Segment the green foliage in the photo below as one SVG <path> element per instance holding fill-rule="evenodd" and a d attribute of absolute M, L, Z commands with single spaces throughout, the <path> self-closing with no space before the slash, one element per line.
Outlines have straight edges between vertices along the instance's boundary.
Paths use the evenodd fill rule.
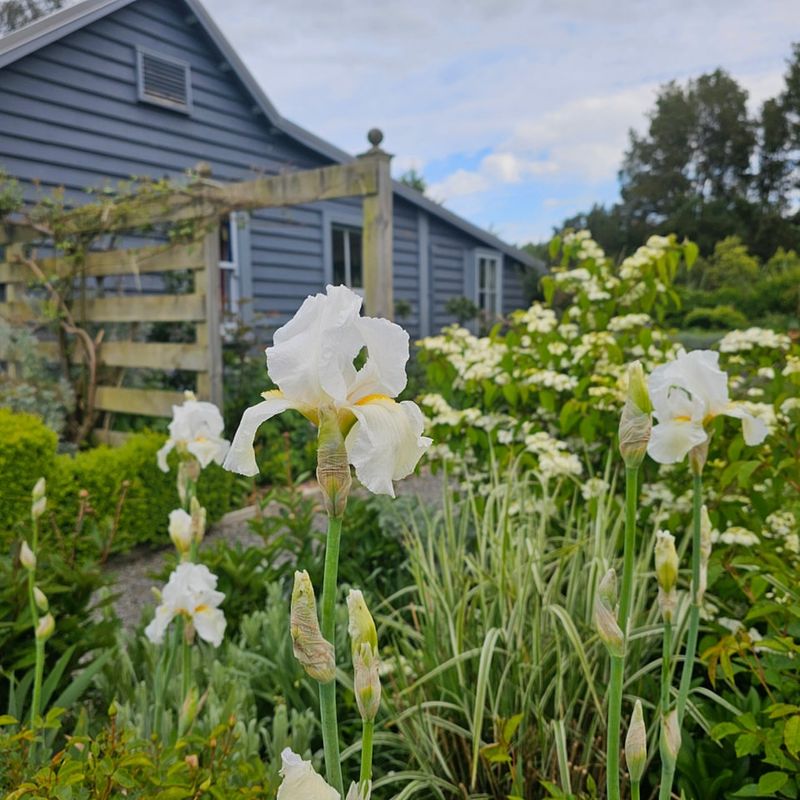
<path fill-rule="evenodd" d="M 89 501 L 96 517 L 100 519 L 115 518 L 120 496 L 124 491 L 125 499 L 120 512 L 114 540 L 109 548 L 113 552 L 123 552 L 140 544 L 162 544 L 165 540 L 169 512 L 180 506 L 175 481 L 177 456 L 171 455 L 170 462 L 172 468 L 169 473 L 160 472 L 156 462 L 156 452 L 164 443 L 163 435 L 146 432 L 133 435 L 122 445 L 117 447 L 101 446 L 69 456 L 59 457 L 59 470 L 54 481 L 52 505 L 64 519 L 74 518 L 82 489 L 88 491 Z M 201 473 L 198 483 L 198 496 L 207 510 L 209 523 L 229 510 L 235 478 L 233 474 L 212 463 Z"/>
<path fill-rule="evenodd" d="M 24 413 L 15 413 L 7 408 L 0 408 L 0 484 L 3 488 L 3 501 L 0 505 L 0 534 L 5 544 L 17 537 L 20 531 L 25 530 L 30 520 L 31 492 L 36 481 L 43 476 L 49 480 L 56 470 L 56 453 L 57 435 L 45 425 L 39 417 Z"/>
<path fill-rule="evenodd" d="M 673 81 L 662 86 L 650 114 L 646 132 L 632 132 L 620 171 L 621 200 L 609 206 L 597 206 L 564 222 L 563 228 L 590 228 L 603 248 L 618 257 L 632 252 L 652 234 L 674 231 L 699 243 L 702 254 L 710 254 L 719 240 L 738 235 L 760 259 L 767 259 L 777 247 L 796 248 L 800 245 L 800 225 L 791 200 L 796 189 L 800 148 L 800 44 L 795 43 L 787 62 L 783 91 L 763 104 L 758 118 L 748 114 L 746 90 L 733 78 L 719 68 L 681 85 Z"/>
<path fill-rule="evenodd" d="M 415 169 L 411 168 L 403 173 L 399 178 L 399 181 L 403 184 L 423 194 L 426 193 L 428 186 L 424 176 Z"/>
<path fill-rule="evenodd" d="M 56 455 L 56 435 L 35 417 L 0 409 L 0 480 L 4 481 L 6 502 L 0 510 L 0 539 L 7 543 L 16 540 L 27 524 L 30 513 L 30 492 L 40 476 L 48 480 L 48 510 L 43 528 L 44 541 L 51 541 L 58 536 L 54 531 L 71 531 L 69 541 L 78 553 L 98 555 L 124 551 L 141 544 L 161 544 L 165 541 L 168 513 L 179 506 L 175 481 L 175 469 L 165 475 L 157 468 L 156 453 L 164 441 L 163 435 L 147 432 L 133 435 L 120 447 L 102 446 L 77 453 Z M 236 481 L 234 475 L 213 463 L 199 476 L 198 493 L 207 509 L 209 523 L 229 510 Z"/>
<path fill-rule="evenodd" d="M 75 399 L 72 387 L 68 381 L 58 376 L 37 350 L 37 338 L 24 326 L 12 326 L 0 319 L 0 350 L 8 360 L 15 362 L 16 370 L 13 377 L 6 372 L 0 375 L 0 405 L 14 411 L 32 413 L 41 417 L 47 425 L 59 434 L 64 430 L 67 418 L 74 409 Z"/>
<path fill-rule="evenodd" d="M 689 263 L 697 253 L 685 245 L 671 252 L 657 239 L 615 268 L 587 234 L 570 233 L 553 243 L 551 254 L 561 262 L 543 281 L 545 300 L 512 317 L 508 328 L 480 338 L 455 327 L 419 343 L 428 376 L 428 391 L 419 401 L 428 414 L 437 452 L 463 487 L 473 487 L 477 512 L 493 503 L 493 460 L 504 479 L 509 469 L 531 470 L 537 478 L 529 486 L 533 514 L 552 504 L 562 512 L 591 503 L 595 491 L 609 492 L 605 467 L 624 398 L 625 364 L 638 357 L 648 371 L 671 357 L 676 345 L 657 320 L 676 307 L 672 284 L 680 255 Z M 773 617 L 781 583 L 795 584 L 800 513 L 800 347 L 784 334 L 756 327 L 728 332 L 718 343 L 722 367 L 731 377 L 731 396 L 766 422 L 771 432 L 764 446 L 749 449 L 737 429 L 717 419 L 704 479 L 708 509 L 716 532 L 707 599 L 711 615 L 740 620 L 763 636 L 748 657 L 754 675 L 745 683 L 745 665 L 736 666 L 742 643 L 706 634 L 700 644 L 714 681 L 698 668 L 694 677 L 706 694 L 689 697 L 709 726 L 738 717 L 751 690 L 761 707 L 781 682 L 789 698 L 799 690 L 792 676 L 797 606 L 791 604 Z M 776 770 L 764 744 L 744 771 L 737 766 L 735 749 L 711 743 L 690 726 L 683 736 L 688 744 L 679 761 L 679 784 L 688 799 L 725 798 L 741 788 L 744 779 Z M 477 740 L 472 713 L 481 698 L 465 702 L 453 686 L 429 697 L 417 671 L 412 673 L 420 688 L 413 703 L 430 701 L 448 734 L 435 742 L 422 737 L 438 724 L 425 717 L 407 739 L 425 742 L 416 758 L 422 764 L 425 748 L 437 753 L 436 763 L 456 764 L 448 771 L 431 770 L 438 779 L 470 785 L 475 759 L 468 763 L 469 746 Z M 657 527 L 686 532 L 691 512 L 686 467 L 644 465 L 639 527 L 648 538 Z M 426 558 L 438 560 L 416 583 L 440 603 L 439 618 L 471 621 L 458 635 L 478 636 L 472 629 L 485 613 L 459 607 L 457 597 L 491 596 L 487 587 L 500 568 L 475 566 L 475 584 L 448 594 L 439 582 L 457 580 L 444 559 L 460 540 L 440 530 L 432 540 L 443 541 L 448 553 L 426 548 Z M 508 753 L 516 766 L 515 749 L 502 739 L 502 722 L 537 700 L 486 703 L 496 718 L 493 729 L 481 729 L 479 741 L 492 744 L 491 757 Z M 491 797 L 518 793 L 511 776 L 499 772 L 500 762 L 492 762 L 496 771 L 482 789 Z M 439 664 L 475 657 L 489 645 L 490 627 L 479 627 L 484 638 L 471 638 L 474 657 L 462 650 L 436 654 Z M 573 549 L 559 545 L 562 527 L 549 521 L 546 537 L 558 551 L 553 560 L 575 561 Z M 482 556 L 488 547 L 474 521 L 475 544 L 453 558 L 461 564 Z M 587 725 L 570 727 L 566 717 L 569 747 L 592 734 Z M 423 653 L 447 637 L 441 630 L 413 646 Z M 764 651 L 767 619 L 773 641 L 786 650 L 768 657 Z M 542 770 L 541 776 L 569 795 L 564 776 Z M 601 525 L 605 542 L 610 536 L 609 562 L 615 554 L 614 529 Z M 518 605 L 523 578 L 505 583 Z M 462 738 L 459 758 L 443 748 L 458 736 Z M 549 676 L 575 673 L 579 667 L 547 668 Z M 586 697 L 587 686 L 564 691 L 564 697 Z M 481 676 L 469 673 L 461 685 L 479 686 Z M 581 480 L 583 503 L 575 497 L 571 482 Z M 626 686 L 626 692 L 653 699 L 644 683 L 642 692 Z M 555 739 L 548 742 L 551 764 L 556 764 Z M 527 564 L 549 563 L 534 551 Z M 771 275 L 791 274 L 789 267 L 772 269 Z M 772 559 L 784 559 L 784 574 L 777 569 Z M 500 673 L 493 668 L 487 675 L 496 682 Z M 574 596 L 564 587 L 561 602 Z M 569 617 L 580 621 L 580 612 L 572 610 Z M 513 543 L 514 523 L 506 527 Z M 505 649 L 500 662 L 509 664 Z"/>
<path fill-rule="evenodd" d="M 722 305 L 709 308 L 703 307 L 695 308 L 685 315 L 683 325 L 689 328 L 698 328 L 714 330 L 729 330 L 747 326 L 748 320 L 742 313 L 732 306 L 728 305 Z"/>
<path fill-rule="evenodd" d="M 111 599 L 108 577 L 103 575 L 97 563 L 75 558 L 75 548 L 69 538 L 59 537 L 47 547 L 40 548 L 38 556 L 37 584 L 48 598 L 50 610 L 56 621 L 56 635 L 49 640 L 45 652 L 47 661 L 45 674 L 52 675 L 50 694 L 43 699 L 55 698 L 70 685 L 72 673 L 81 664 L 85 665 L 91 654 L 97 655 L 113 644 L 116 621 L 109 613 Z M 13 558 L 10 554 L 0 555 L 0 667 L 4 679 L 0 681 L 0 709 L 22 717 L 29 701 L 34 659 L 34 641 L 27 595 L 27 572 L 18 561 L 18 547 L 15 543 Z M 64 659 L 58 672 L 55 664 Z"/>
<path fill-rule="evenodd" d="M 22 189 L 19 183 L 16 179 L 9 177 L 5 170 L 0 169 L 0 220 L 1 220 L 20 209 L 23 202 L 23 196 Z M 13 5 L 13 3 L 4 3 L 3 7 L 0 7 L 0 30 L 4 29 L 4 16 Z"/>
<path fill-rule="evenodd" d="M 268 794 L 266 767 L 258 757 L 244 757 L 240 751 L 235 719 L 227 720 L 204 735 L 190 735 L 169 746 L 136 737 L 130 730 L 119 729 L 114 718 L 96 736 L 83 732 L 72 736 L 51 761 L 36 769 L 30 769 L 27 756 L 33 737 L 60 727 L 59 714 L 51 714 L 40 730 L 18 729 L 6 719 L 0 721 L 0 789 L 9 790 L 5 800 L 62 798 L 66 800 L 106 800 L 112 797 L 123 797 L 141 800 L 177 800 L 202 797 L 233 798 L 263 798 Z"/>
<path fill-rule="evenodd" d="M 454 317 L 460 325 L 478 318 L 480 312 L 478 306 L 472 301 L 466 297 L 460 296 L 448 299 L 445 305 L 445 312 L 449 315 Z"/>
<path fill-rule="evenodd" d="M 384 732 L 393 760 L 408 766 L 402 774 L 381 778 L 376 786 L 398 791 L 413 778 L 418 787 L 437 787 L 436 797 L 458 796 L 459 787 L 469 787 L 469 797 L 542 798 L 546 783 L 566 790 L 557 797 L 594 796 L 603 775 L 601 754 L 604 748 L 603 698 L 608 678 L 608 657 L 592 625 L 593 590 L 615 554 L 622 523 L 610 473 L 605 490 L 585 503 L 575 482 L 564 481 L 565 503 L 552 502 L 560 493 L 554 486 L 542 496 L 537 478 L 519 468 L 497 469 L 485 477 L 478 494 L 463 496 L 453 504 L 446 498 L 444 512 L 413 525 L 407 534 L 413 584 L 378 615 L 379 641 L 389 643 L 386 658 L 390 671 Z M 653 637 L 635 636 L 630 649 L 631 663 L 646 664 L 661 644 Z M 635 611 L 644 631 L 657 613 L 644 593 L 638 594 Z M 649 679 L 644 670 L 625 691 L 645 697 Z M 643 544 L 636 559 L 639 575 L 649 569 L 650 549 Z"/>
<path fill-rule="evenodd" d="M 745 288 L 758 279 L 760 271 L 760 261 L 751 255 L 738 236 L 730 236 L 716 243 L 712 255 L 698 262 L 690 277 L 692 286 L 713 291 L 723 286 L 732 286 L 740 289 Z"/>

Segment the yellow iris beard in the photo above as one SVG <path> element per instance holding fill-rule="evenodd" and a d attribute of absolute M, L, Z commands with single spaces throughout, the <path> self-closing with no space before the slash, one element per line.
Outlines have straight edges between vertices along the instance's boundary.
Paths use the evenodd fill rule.
<path fill-rule="evenodd" d="M 377 393 L 373 394 L 367 395 L 356 402 L 355 405 L 365 405 L 371 403 L 377 402 L 384 401 L 394 402 L 394 400 L 387 395 Z"/>

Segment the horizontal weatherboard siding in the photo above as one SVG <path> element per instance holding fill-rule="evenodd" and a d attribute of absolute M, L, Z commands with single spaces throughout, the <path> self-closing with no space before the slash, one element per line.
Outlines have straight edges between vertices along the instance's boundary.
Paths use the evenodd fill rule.
<path fill-rule="evenodd" d="M 297 132 L 297 139 L 277 128 L 283 125 L 294 135 L 297 130 L 284 122 L 270 122 L 259 102 L 240 81 L 234 69 L 182 0 L 137 0 L 10 63 L 0 71 L 0 167 L 20 180 L 26 202 L 34 202 L 59 187 L 68 206 L 87 201 L 87 188 L 104 189 L 138 176 L 179 178 L 201 161 L 209 164 L 215 181 L 236 181 L 329 165 L 332 159 L 316 151 L 314 138 Z M 289 318 L 307 295 L 324 289 L 330 220 L 359 220 L 361 199 L 350 198 L 284 209 L 266 209 L 251 213 L 247 236 L 251 308 L 262 338 Z M 411 309 L 400 320 L 414 338 L 424 327 L 434 331 L 452 320 L 443 309 L 450 298 L 464 295 L 464 260 L 481 244 L 475 237 L 396 193 L 394 200 L 394 295 Z M 180 112 L 139 100 L 138 51 L 186 63 L 191 73 L 191 108 Z M 128 277 L 105 289 L 151 294 L 163 291 L 163 281 L 159 275 L 146 275 L 135 281 Z M 521 285 L 508 266 L 504 306 L 520 302 Z M 421 299 L 419 269 L 423 255 L 429 266 L 431 296 Z"/>

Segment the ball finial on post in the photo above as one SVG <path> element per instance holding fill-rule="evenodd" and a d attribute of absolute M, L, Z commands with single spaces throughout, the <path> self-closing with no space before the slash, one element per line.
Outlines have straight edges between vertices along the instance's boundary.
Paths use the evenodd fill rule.
<path fill-rule="evenodd" d="M 368 131 L 367 138 L 369 142 L 373 147 L 373 148 L 378 149 L 383 140 L 384 136 L 382 131 L 377 128 L 373 128 Z"/>

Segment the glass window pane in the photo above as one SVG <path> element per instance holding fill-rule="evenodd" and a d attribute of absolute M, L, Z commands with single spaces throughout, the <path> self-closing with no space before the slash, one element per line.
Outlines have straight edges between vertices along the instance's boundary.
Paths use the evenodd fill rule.
<path fill-rule="evenodd" d="M 233 262 L 231 218 L 227 217 L 220 220 L 219 233 L 220 262 Z"/>
<path fill-rule="evenodd" d="M 349 238 L 350 272 L 350 288 L 357 289 L 363 288 L 362 251 L 362 232 L 351 228 L 348 232 Z"/>
<path fill-rule="evenodd" d="M 223 315 L 229 315 L 235 313 L 233 305 L 233 282 L 235 278 L 235 274 L 234 270 L 227 268 L 222 268 L 219 270 L 220 282 L 220 307 Z"/>
<path fill-rule="evenodd" d="M 341 228 L 332 227 L 332 249 L 333 271 L 333 284 L 336 285 L 346 284 L 346 270 L 344 241 L 345 231 Z"/>

